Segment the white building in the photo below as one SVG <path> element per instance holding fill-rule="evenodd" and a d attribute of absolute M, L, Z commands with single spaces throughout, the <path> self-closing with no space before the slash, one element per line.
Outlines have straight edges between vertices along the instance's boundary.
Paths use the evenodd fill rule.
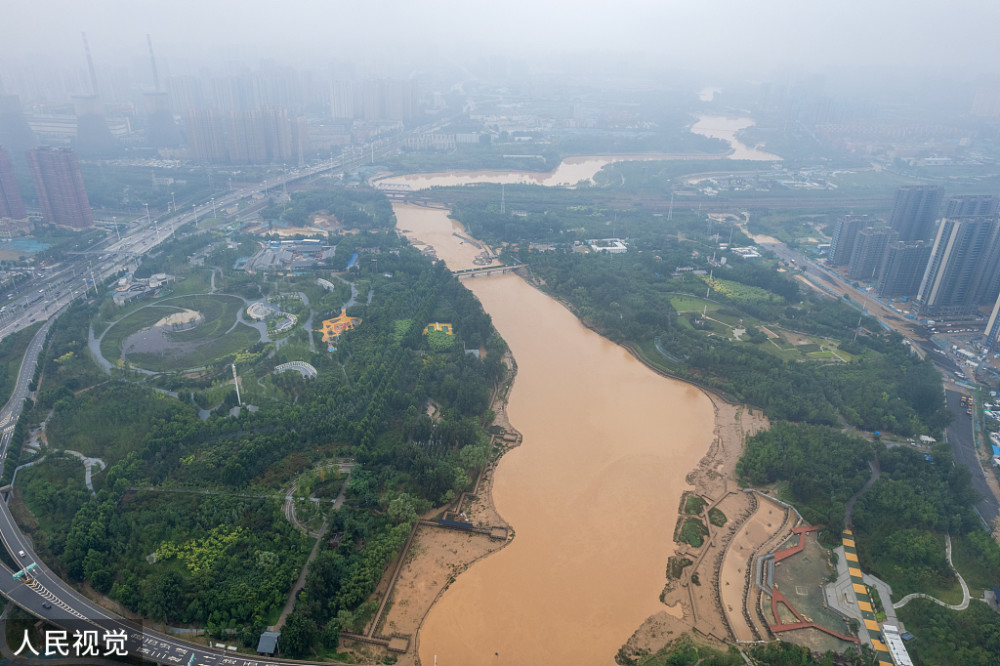
<path fill-rule="evenodd" d="M 614 238 L 608 239 L 595 239 L 587 241 L 592 252 L 603 252 L 611 254 L 619 254 L 626 253 L 628 249 L 624 241 Z"/>
<path fill-rule="evenodd" d="M 902 639 L 899 634 L 897 627 L 890 625 L 883 625 L 882 628 L 884 637 L 891 656 L 897 666 L 913 666 L 913 662 L 909 656 Z"/>

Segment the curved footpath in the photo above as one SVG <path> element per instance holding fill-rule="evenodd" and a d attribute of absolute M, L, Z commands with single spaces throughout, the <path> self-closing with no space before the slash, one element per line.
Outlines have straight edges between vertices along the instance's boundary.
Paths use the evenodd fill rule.
<path fill-rule="evenodd" d="M 957 577 L 963 592 L 963 599 L 961 603 L 953 605 L 946 603 L 926 594 L 920 593 L 913 593 L 906 596 L 899 601 L 893 604 L 893 609 L 898 609 L 904 606 L 911 600 L 917 598 L 921 598 L 929 600 L 943 607 L 957 611 L 962 611 L 967 608 L 971 598 L 968 586 L 961 575 L 955 568 L 952 561 L 952 546 L 950 535 L 946 535 L 946 555 L 948 563 Z"/>
<path fill-rule="evenodd" d="M 920 598 L 929 600 L 941 606 L 952 610 L 961 611 L 967 608 L 971 598 L 970 592 L 967 584 L 954 566 L 952 560 L 952 546 L 950 535 L 946 535 L 946 555 L 948 563 L 958 579 L 963 592 L 963 601 L 958 604 L 948 604 L 925 593 L 911 593 L 893 604 L 893 609 L 900 609 L 913 599 Z M 845 513 L 845 525 L 849 530 L 852 526 L 852 513 L 855 502 L 870 489 L 878 479 L 880 475 L 880 466 L 877 459 L 869 463 L 871 470 L 871 475 L 862 488 L 848 500 Z"/>
<path fill-rule="evenodd" d="M 880 466 L 878 460 L 876 459 L 868 463 L 871 470 L 870 478 L 865 483 L 860 490 L 851 497 L 846 504 L 845 511 L 845 525 L 848 529 L 852 527 L 852 515 L 854 506 L 857 500 L 867 492 L 874 484 L 878 479 L 880 475 Z"/>
<path fill-rule="evenodd" d="M 320 666 L 319 662 L 306 662 L 263 657 L 196 645 L 140 626 L 92 602 L 63 581 L 37 558 L 30 542 L 18 528 L 7 503 L 7 493 L 0 502 L 0 539 L 10 555 L 11 560 L 21 566 L 37 563 L 29 583 L 25 577 L 14 579 L 15 572 L 0 562 L 0 594 L 33 615 L 69 631 L 97 631 L 101 636 L 100 641 L 114 632 L 128 638 L 128 652 L 147 661 L 172 666 L 265 666 L 313 664 Z M 0 422 L 12 424 L 19 418 L 47 333 L 58 315 L 54 315 L 36 334 L 26 351 L 11 398 L 0 411 Z M 4 428 L 0 440 L 0 471 L 15 428 L 11 425 Z M 340 662 L 322 662 L 336 666 L 347 666 Z M 74 657 L 76 663 L 80 663 L 80 657 Z"/>

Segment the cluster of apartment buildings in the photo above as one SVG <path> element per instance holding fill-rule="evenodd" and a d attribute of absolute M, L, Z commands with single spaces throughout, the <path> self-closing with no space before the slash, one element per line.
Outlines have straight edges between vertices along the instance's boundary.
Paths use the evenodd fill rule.
<path fill-rule="evenodd" d="M 72 149 L 41 147 L 27 151 L 27 162 L 44 222 L 74 229 L 84 229 L 94 225 L 93 217 L 76 154 Z M 9 236 L 29 232 L 28 213 L 15 174 L 10 155 L 4 148 L 0 146 L 0 233 Z"/>
<path fill-rule="evenodd" d="M 828 259 L 832 266 L 846 266 L 848 278 L 872 283 L 877 294 L 886 298 L 913 297 L 913 311 L 927 318 L 969 315 L 984 307 L 995 305 L 987 332 L 987 345 L 995 349 L 1000 335 L 1000 319 L 997 308 L 1000 289 L 1000 199 L 992 195 L 964 195 L 945 198 L 943 189 L 937 186 L 908 186 L 899 189 L 887 226 L 868 216 L 845 216 L 836 222 Z"/>
<path fill-rule="evenodd" d="M 323 81 L 295 71 L 269 71 L 227 76 L 169 76 L 161 82 L 153 68 L 156 90 L 139 92 L 136 80 L 99 81 L 92 69 L 90 86 L 74 86 L 69 90 L 36 88 L 33 81 L 21 81 L 22 95 L 0 94 L 0 142 L 21 150 L 37 143 L 56 146 L 73 146 L 85 159 L 114 157 L 125 148 L 154 148 L 166 156 L 213 164 L 302 164 L 310 157 L 365 138 L 389 125 L 407 123 L 420 113 L 418 88 L 413 81 L 387 78 Z"/>

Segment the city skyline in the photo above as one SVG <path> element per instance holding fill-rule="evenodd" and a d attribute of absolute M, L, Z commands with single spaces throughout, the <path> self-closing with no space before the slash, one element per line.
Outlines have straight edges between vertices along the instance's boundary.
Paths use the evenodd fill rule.
<path fill-rule="evenodd" d="M 179 63 L 215 60 L 252 63 L 268 60 L 326 68 L 331 61 L 354 61 L 367 71 L 390 68 L 396 73 L 417 70 L 432 62 L 465 69 L 474 58 L 498 56 L 521 59 L 543 69 L 587 53 L 604 55 L 613 67 L 619 57 L 634 64 L 675 70 L 745 73 L 750 71 L 872 67 L 908 70 L 919 75 L 960 69 L 968 74 L 995 73 L 998 50 L 990 32 L 1000 17 L 997 4 L 973 0 L 951 3 L 945 12 L 937 3 L 888 1 L 872 5 L 855 0 L 829 5 L 778 0 L 762 6 L 730 0 L 702 3 L 633 0 L 612 6 L 594 0 L 529 2 L 514 0 L 494 9 L 450 0 L 414 4 L 391 0 L 349 5 L 302 0 L 283 6 L 280 13 L 270 6 L 231 2 L 197 3 L 190 1 L 144 4 L 141 12 L 121 0 L 81 4 L 64 0 L 47 0 L 35 4 L 21 3 L 0 28 L 0 59 L 12 63 L 40 57 L 82 63 L 81 32 L 87 32 L 98 66 L 147 56 L 146 35 L 151 33 L 159 56 Z"/>

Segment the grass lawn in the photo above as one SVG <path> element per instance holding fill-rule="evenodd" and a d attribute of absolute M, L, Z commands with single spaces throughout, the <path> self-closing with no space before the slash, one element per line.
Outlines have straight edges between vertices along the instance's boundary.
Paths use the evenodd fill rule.
<path fill-rule="evenodd" d="M 199 229 L 210 229 L 225 224 L 226 220 L 225 218 L 211 217 L 204 217 L 206 218 L 199 219 L 196 226 Z"/>
<path fill-rule="evenodd" d="M 173 332 L 168 332 L 168 337 L 177 341 L 202 341 L 214 338 L 223 334 L 232 327 L 243 304 L 242 300 L 233 296 L 215 295 L 198 295 L 167 299 L 162 304 L 194 310 L 200 313 L 204 321 L 192 329 Z"/>
<path fill-rule="evenodd" d="M 173 297 L 142 306 L 117 320 L 107 332 L 101 343 L 101 350 L 105 357 L 112 361 L 121 357 L 124 339 L 136 332 L 151 326 L 164 317 L 188 309 L 198 311 L 204 320 L 192 329 L 166 332 L 167 337 L 176 342 L 191 344 L 190 351 L 163 356 L 146 352 L 129 354 L 129 361 L 141 367 L 155 371 L 167 371 L 204 366 L 224 356 L 246 349 L 261 340 L 258 330 L 242 324 L 237 324 L 237 317 L 243 306 L 243 301 L 233 296 L 223 295 L 195 295 Z"/>
<path fill-rule="evenodd" d="M 129 359 L 140 367 L 157 372 L 167 372 L 181 369 L 201 367 L 209 364 L 222 357 L 244 350 L 260 341 L 260 335 L 257 330 L 239 323 L 232 331 L 224 336 L 216 338 L 198 346 L 191 351 L 180 356 L 161 356 L 153 354 L 143 353 L 130 354 Z"/>
<path fill-rule="evenodd" d="M 672 295 L 668 298 L 675 310 L 679 312 L 685 312 L 692 311 L 701 312 L 707 307 L 707 311 L 714 311 L 724 306 L 720 304 L 692 296 Z"/>
<path fill-rule="evenodd" d="M 158 304 L 146 306 L 127 314 L 113 323 L 101 342 L 101 351 L 105 358 L 111 361 L 120 358 L 124 339 L 130 335 L 144 328 L 151 326 L 164 317 L 179 312 L 179 308 L 169 307 L 162 307 Z"/>
<path fill-rule="evenodd" d="M 997 569 L 996 557 L 992 562 L 981 556 L 968 536 L 952 536 L 952 556 L 955 567 L 966 581 L 973 596 L 980 596 L 977 592 L 995 587 L 1000 585 L 1000 573 Z M 984 534 L 983 539 L 989 539 Z"/>
<path fill-rule="evenodd" d="M 185 277 L 178 276 L 178 280 L 171 286 L 172 296 L 176 296 L 195 293 L 203 293 L 209 291 L 211 287 L 211 269 L 201 269 L 193 271 Z"/>
<path fill-rule="evenodd" d="M 700 514 L 705 506 L 708 504 L 703 498 L 697 495 L 692 494 L 687 497 L 685 507 L 685 512 L 689 514 L 696 515 Z"/>
<path fill-rule="evenodd" d="M 924 592 L 948 604 L 960 604 L 963 598 L 961 587 L 956 581 L 955 585 L 947 588 L 937 588 Z"/>

